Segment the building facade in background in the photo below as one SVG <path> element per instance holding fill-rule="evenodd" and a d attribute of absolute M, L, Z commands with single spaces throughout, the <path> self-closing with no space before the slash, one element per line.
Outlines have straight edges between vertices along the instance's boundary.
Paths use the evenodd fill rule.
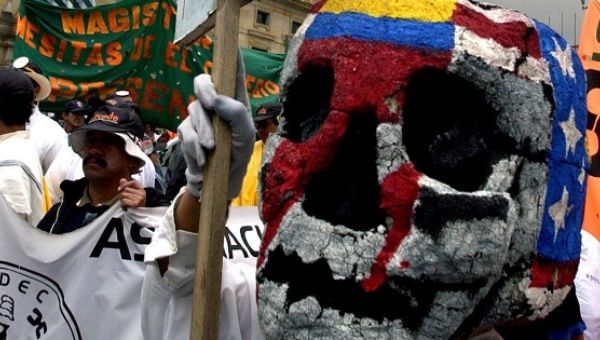
<path fill-rule="evenodd" d="M 300 26 L 308 12 L 308 8 L 318 0 L 255 0 L 241 8 L 240 19 L 239 42 L 241 47 L 249 48 L 270 53 L 285 53 L 290 39 Z M 14 43 L 14 26 L 16 21 L 15 16 L 18 11 L 20 0 L 0 0 L 0 65 L 9 65 L 11 61 L 12 47 Z M 118 2 L 118 0 L 95 0 L 96 6 Z"/>
<path fill-rule="evenodd" d="M 240 15 L 240 21 L 239 42 L 242 47 L 273 53 L 286 53 L 287 46 L 290 39 L 303 22 L 311 5 L 318 0 L 255 0 L 242 8 Z"/>
<path fill-rule="evenodd" d="M 0 66 L 9 65 L 12 57 L 12 50 L 14 43 L 14 39 L 15 33 L 14 29 L 16 22 L 15 14 L 18 9 L 18 4 L 17 0 L 0 0 Z"/>

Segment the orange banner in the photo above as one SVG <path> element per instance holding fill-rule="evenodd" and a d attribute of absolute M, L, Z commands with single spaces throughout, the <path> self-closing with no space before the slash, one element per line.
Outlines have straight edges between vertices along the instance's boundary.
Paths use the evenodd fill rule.
<path fill-rule="evenodd" d="M 600 114 L 600 0 L 591 0 L 585 15 L 582 27 L 578 53 L 581 59 L 586 72 L 587 82 L 588 87 L 587 94 L 588 120 L 586 133 L 588 153 L 591 161 L 590 171 L 587 184 L 587 191 L 583 229 L 593 235 L 596 239 L 600 241 L 600 120 L 599 122 Z"/>
<path fill-rule="evenodd" d="M 586 70 L 591 69 L 600 70 L 600 34 L 598 25 L 600 21 L 600 2 L 597 0 L 591 0 L 586 11 L 581 30 L 578 53 Z"/>

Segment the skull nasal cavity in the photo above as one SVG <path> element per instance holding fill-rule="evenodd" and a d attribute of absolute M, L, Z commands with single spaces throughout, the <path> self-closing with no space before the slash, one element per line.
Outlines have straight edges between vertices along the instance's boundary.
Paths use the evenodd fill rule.
<path fill-rule="evenodd" d="M 379 207 L 379 186 L 377 177 L 376 158 L 376 134 L 377 120 L 374 113 L 351 113 L 348 127 L 329 168 L 322 172 L 314 175 L 306 188 L 303 208 L 310 215 L 334 224 L 340 224 L 358 231 L 367 231 L 385 223 L 384 213 Z"/>
<path fill-rule="evenodd" d="M 492 171 L 492 166 L 497 156 L 492 148 L 497 142 L 498 129 L 496 124 L 497 112 L 485 101 L 485 94 L 472 83 L 455 75 L 435 69 L 425 69 L 412 76 L 409 80 L 403 113 L 403 142 L 410 159 L 418 170 L 428 176 L 449 185 L 458 190 L 470 192 L 482 189 Z"/>
<path fill-rule="evenodd" d="M 294 80 L 285 93 L 284 108 L 283 114 L 285 123 L 283 131 L 284 137 L 288 138 L 294 142 L 304 142 L 315 134 L 322 126 L 329 112 L 334 80 L 333 71 L 330 67 L 320 66 L 308 66 L 299 77 Z"/>

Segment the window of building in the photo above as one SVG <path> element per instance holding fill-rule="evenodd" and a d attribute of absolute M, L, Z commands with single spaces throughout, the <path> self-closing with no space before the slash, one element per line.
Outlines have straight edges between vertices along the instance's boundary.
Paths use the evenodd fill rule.
<path fill-rule="evenodd" d="M 269 25 L 270 13 L 265 11 L 259 10 L 257 10 L 256 17 L 256 23 L 262 25 L 268 26 Z"/>
<path fill-rule="evenodd" d="M 297 21 L 292 21 L 291 28 L 291 33 L 294 34 L 295 34 L 300 27 L 301 25 L 301 23 Z"/>
<path fill-rule="evenodd" d="M 268 49 L 258 47 L 254 46 L 253 45 L 252 50 L 254 50 L 264 52 L 268 52 Z"/>

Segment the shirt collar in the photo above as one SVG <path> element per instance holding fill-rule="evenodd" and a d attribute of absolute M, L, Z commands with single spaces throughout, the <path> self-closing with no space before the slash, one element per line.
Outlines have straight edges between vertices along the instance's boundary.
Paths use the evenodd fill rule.
<path fill-rule="evenodd" d="M 95 205 L 92 202 L 88 192 L 89 186 L 86 186 L 84 190 L 83 195 L 81 198 L 76 204 L 78 207 L 82 207 L 87 204 L 88 204 L 95 207 L 106 206 L 111 206 L 118 201 L 119 197 L 118 195 L 115 196 L 111 199 L 105 202 Z"/>
<path fill-rule="evenodd" d="M 2 141 L 13 138 L 24 139 L 28 139 L 30 134 L 29 135 L 29 131 L 23 130 L 19 130 L 17 131 L 0 135 L 0 141 Z"/>

